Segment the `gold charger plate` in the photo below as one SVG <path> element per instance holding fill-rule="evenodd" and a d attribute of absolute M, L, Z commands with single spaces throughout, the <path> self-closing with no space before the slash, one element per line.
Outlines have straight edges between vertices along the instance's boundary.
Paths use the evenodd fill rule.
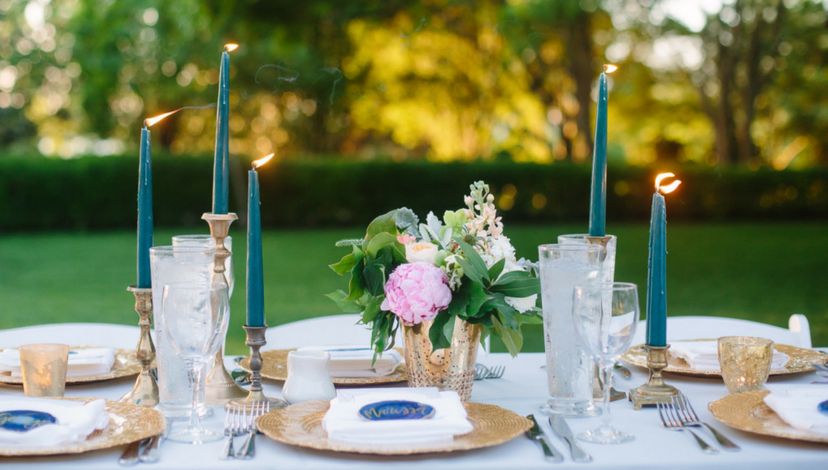
<path fill-rule="evenodd" d="M 284 349 L 282 350 L 271 350 L 262 352 L 263 364 L 261 371 L 261 376 L 272 380 L 283 381 L 287 380 L 287 357 L 289 352 L 296 349 Z M 360 377 L 356 378 L 342 377 L 333 377 L 332 380 L 335 385 L 377 385 L 394 383 L 407 382 L 408 378 L 406 366 L 403 361 L 394 372 L 386 376 L 378 377 Z M 249 372 L 249 366 L 250 356 L 246 356 L 239 364 L 241 368 Z"/>
<path fill-rule="evenodd" d="M 825 364 L 828 360 L 828 354 L 813 350 L 793 346 L 774 343 L 774 349 L 791 357 L 783 369 L 771 369 L 770 376 L 799 373 L 812 371 L 814 363 Z M 721 370 L 697 370 L 692 368 L 683 359 L 672 356 L 668 351 L 668 367 L 662 371 L 679 374 L 696 376 L 721 377 Z M 647 368 L 647 352 L 641 344 L 627 350 L 622 359 L 629 363 L 640 367 Z"/>
<path fill-rule="evenodd" d="M 727 396 L 708 405 L 709 409 L 715 418 L 727 425 L 740 430 L 768 436 L 804 441 L 828 444 L 828 436 L 796 429 L 785 422 L 772 410 L 764 403 L 763 398 L 771 392 L 766 389 Z"/>
<path fill-rule="evenodd" d="M 320 450 L 352 453 L 382 455 L 406 455 L 432 453 L 441 453 L 477 449 L 501 444 L 509 441 L 521 435 L 531 427 L 531 421 L 499 406 L 476 403 L 464 403 L 470 421 L 474 428 L 471 432 L 454 438 L 449 444 L 445 442 L 413 444 L 409 447 L 390 446 L 336 442 L 329 441 L 326 433 L 322 427 L 322 420 L 329 407 L 329 401 L 311 401 L 290 406 L 284 409 L 273 411 L 263 416 L 256 421 L 259 431 L 272 439 L 282 443 Z"/>
<path fill-rule="evenodd" d="M 96 431 L 89 436 L 84 442 L 54 446 L 32 446 L 28 447 L 16 446 L 0 447 L 0 456 L 8 457 L 39 456 L 66 454 L 76 454 L 128 444 L 163 432 L 166 426 L 166 422 L 163 414 L 155 410 L 131 404 L 117 402 L 106 400 L 105 408 L 110 414 L 109 424 L 105 429 Z M 97 398 L 63 398 L 66 400 L 88 402 Z"/>
<path fill-rule="evenodd" d="M 141 372 L 142 364 L 138 361 L 135 350 L 119 349 L 115 349 L 115 361 L 111 370 L 105 373 L 92 375 L 72 377 L 67 377 L 66 382 L 68 384 L 86 383 L 110 380 L 135 375 Z M 0 372 L 0 383 L 15 385 L 23 385 L 22 377 L 13 377 L 7 372 Z M 71 350 L 95 348 L 95 346 L 72 346 Z"/>

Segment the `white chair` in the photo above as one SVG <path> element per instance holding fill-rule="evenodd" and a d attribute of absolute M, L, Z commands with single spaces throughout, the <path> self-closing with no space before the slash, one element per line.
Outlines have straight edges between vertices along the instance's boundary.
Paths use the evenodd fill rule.
<path fill-rule="evenodd" d="M 72 346 L 96 346 L 129 349 L 134 349 L 137 345 L 140 333 L 140 329 L 136 326 L 94 323 L 64 323 L 62 324 L 49 324 L 0 330 L 0 348 L 14 348 L 22 345 L 36 343 L 60 343 Z"/>
<path fill-rule="evenodd" d="M 789 320 L 789 329 L 746 320 L 717 317 L 693 316 L 667 317 L 667 341 L 701 339 L 713 339 L 724 336 L 754 336 L 770 339 L 777 343 L 806 348 L 812 347 L 808 318 L 801 314 L 793 314 Z M 640 321 L 632 345 L 646 343 L 646 321 Z"/>

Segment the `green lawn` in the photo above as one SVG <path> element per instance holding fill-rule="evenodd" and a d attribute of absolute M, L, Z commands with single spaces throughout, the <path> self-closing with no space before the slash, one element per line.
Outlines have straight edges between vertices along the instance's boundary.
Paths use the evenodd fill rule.
<path fill-rule="evenodd" d="M 802 223 L 774 224 L 669 224 L 668 293 L 670 315 L 712 315 L 749 319 L 785 327 L 791 313 L 804 313 L 810 319 L 814 345 L 828 345 L 828 273 L 828 224 Z M 0 236 L 0 328 L 60 322 L 100 322 L 137 324 L 132 295 L 125 288 L 135 282 L 135 232 L 22 234 Z M 345 252 L 332 246 L 336 240 L 361 236 L 363 228 L 330 230 L 269 231 L 264 235 L 265 295 L 268 322 L 271 326 L 311 317 L 340 313 L 324 295 L 347 284 L 327 267 Z M 615 279 L 634 282 L 641 286 L 643 303 L 646 278 L 648 229 L 646 225 L 610 225 L 619 240 Z M 233 231 L 234 248 L 240 255 L 236 265 L 237 287 L 231 304 L 233 313 L 228 353 L 244 353 L 244 273 L 245 231 Z M 567 225 L 506 227 L 520 256 L 537 259 L 537 245 L 554 242 L 558 234 L 583 231 L 583 227 Z M 192 230 L 156 230 L 156 245 L 169 244 L 172 234 L 196 232 Z M 526 350 L 540 351 L 543 347 L 539 328 L 529 332 Z"/>

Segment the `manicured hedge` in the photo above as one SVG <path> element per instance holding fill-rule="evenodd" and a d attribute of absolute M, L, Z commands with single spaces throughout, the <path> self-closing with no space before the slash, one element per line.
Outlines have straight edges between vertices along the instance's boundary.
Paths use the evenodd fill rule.
<path fill-rule="evenodd" d="M 424 217 L 428 210 L 442 211 L 461 207 L 471 181 L 486 180 L 501 202 L 510 185 L 516 189 L 511 209 L 501 211 L 508 223 L 525 222 L 587 221 L 591 166 L 564 164 L 539 165 L 506 162 L 437 164 L 416 162 L 309 160 L 272 164 L 260 169 L 263 225 L 274 228 L 365 224 L 380 213 L 405 205 Z M 0 227 L 2 231 L 130 228 L 135 226 L 138 160 L 133 156 L 116 157 L 87 157 L 70 160 L 49 159 L 38 157 L 0 159 Z M 684 183 L 668 200 L 668 220 L 751 220 L 824 219 L 828 214 L 828 170 L 776 171 L 721 170 L 701 167 L 672 168 Z M 200 215 L 211 208 L 212 157 L 155 156 L 153 167 L 154 206 L 156 226 L 184 226 L 201 224 Z M 621 166 L 609 168 L 608 218 L 612 221 L 646 221 L 649 217 L 655 170 Z M 241 213 L 246 207 L 246 164 L 234 162 L 231 180 L 231 210 Z"/>

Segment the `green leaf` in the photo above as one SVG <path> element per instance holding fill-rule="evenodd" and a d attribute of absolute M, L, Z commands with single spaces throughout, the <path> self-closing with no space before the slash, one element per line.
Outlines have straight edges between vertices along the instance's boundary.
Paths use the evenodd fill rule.
<path fill-rule="evenodd" d="M 396 210 L 392 210 L 387 213 L 377 217 L 370 223 L 367 229 L 365 239 L 363 243 L 363 250 L 367 252 L 367 246 L 373 238 L 381 233 L 385 233 L 396 234 L 397 230 L 395 220 Z"/>
<path fill-rule="evenodd" d="M 484 261 L 474 248 L 456 236 L 454 239 L 460 247 L 466 259 L 474 268 L 477 275 L 485 280 L 490 281 L 488 270 Z"/>
<path fill-rule="evenodd" d="M 367 264 L 363 270 L 363 274 L 365 285 L 369 292 L 375 296 L 382 295 L 384 292 L 384 287 L 386 282 L 385 267 L 382 263 L 372 262 Z"/>
<path fill-rule="evenodd" d="M 451 346 L 451 339 L 453 335 L 454 317 L 444 310 L 437 314 L 429 331 L 429 339 L 431 340 L 433 350 L 448 348 Z"/>
<path fill-rule="evenodd" d="M 325 296 L 329 298 L 334 301 L 341 310 L 346 313 L 359 313 L 363 311 L 363 307 L 353 301 L 346 301 L 347 294 L 340 289 Z"/>
<path fill-rule="evenodd" d="M 381 304 L 384 299 L 384 295 L 373 297 L 371 299 L 365 307 L 362 316 L 362 321 L 364 324 L 368 324 L 374 321 L 381 312 Z"/>
<path fill-rule="evenodd" d="M 380 250 L 386 246 L 397 242 L 396 235 L 386 232 L 382 232 L 373 237 L 368 244 L 366 249 L 366 253 L 369 258 L 375 258 Z"/>
<path fill-rule="evenodd" d="M 504 268 L 506 259 L 503 258 L 492 266 L 489 270 L 489 278 L 493 280 L 497 280 Z"/>
<path fill-rule="evenodd" d="M 513 297 L 526 297 L 540 293 L 540 282 L 538 278 L 518 279 L 504 285 L 495 285 L 490 287 L 491 292 L 501 293 L 506 296 Z"/>
<path fill-rule="evenodd" d="M 482 305 L 491 299 L 491 296 L 485 292 L 482 284 L 474 282 L 470 283 L 467 283 L 468 287 L 469 303 L 466 315 L 461 315 L 461 317 L 470 316 L 475 316 L 480 310 Z"/>
<path fill-rule="evenodd" d="M 352 253 L 346 255 L 338 262 L 329 266 L 331 269 L 341 276 L 345 275 L 345 274 L 351 270 L 356 262 L 354 254 Z"/>
<path fill-rule="evenodd" d="M 349 295 L 343 300 L 350 301 L 355 301 L 361 298 L 365 294 L 364 285 L 364 281 L 362 274 L 363 263 L 359 262 L 351 269 L 351 278 L 349 284 Z"/>
<path fill-rule="evenodd" d="M 483 280 L 482 276 L 475 268 L 472 264 L 463 258 L 457 257 L 456 261 L 463 269 L 464 275 L 473 281 L 473 282 L 482 284 Z"/>
<path fill-rule="evenodd" d="M 467 309 L 469 302 L 469 296 L 464 284 L 457 292 L 453 294 L 452 299 L 447 310 L 450 315 L 454 316 L 458 316 L 462 318 L 466 316 Z"/>
<path fill-rule="evenodd" d="M 518 331 L 516 336 L 510 333 L 499 320 L 496 315 L 492 315 L 492 319 L 494 334 L 500 337 L 512 357 L 516 356 L 522 347 L 523 339 L 522 341 L 522 336 Z"/>
<path fill-rule="evenodd" d="M 531 274 L 526 271 L 511 271 L 506 273 L 505 273 L 494 281 L 492 285 L 503 285 L 508 284 L 514 281 L 523 279 L 532 278 Z"/>

